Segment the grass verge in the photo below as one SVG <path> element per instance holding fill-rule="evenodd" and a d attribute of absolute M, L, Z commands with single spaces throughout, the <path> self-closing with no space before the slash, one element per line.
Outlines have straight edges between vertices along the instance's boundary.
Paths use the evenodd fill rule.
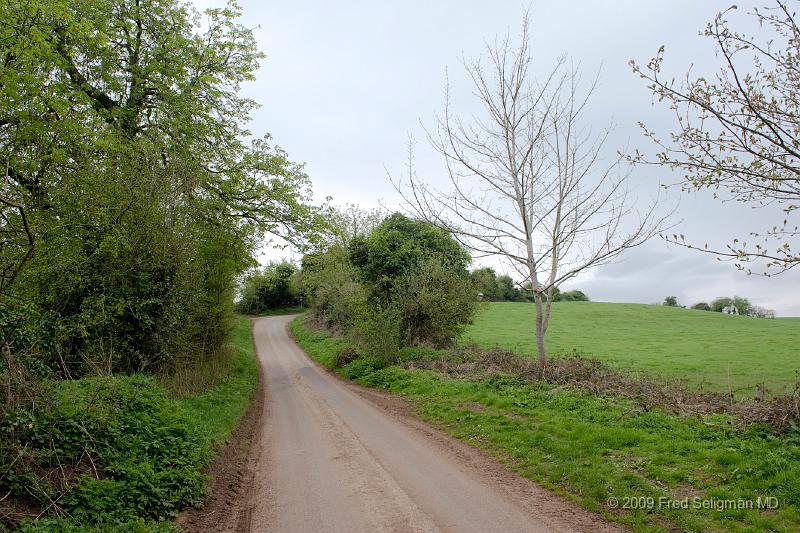
<path fill-rule="evenodd" d="M 224 443 L 249 405 L 253 393 L 258 385 L 259 373 L 251 333 L 251 326 L 249 318 L 242 316 L 237 316 L 237 324 L 231 339 L 231 348 L 233 352 L 233 365 L 228 375 L 215 386 L 198 395 L 178 399 L 177 403 L 186 411 L 193 424 L 202 436 L 204 448 L 211 450 L 216 446 Z"/>
<path fill-rule="evenodd" d="M 488 452 L 523 475 L 593 511 L 640 531 L 664 531 L 676 528 L 687 531 L 797 531 L 800 526 L 800 438 L 778 437 L 755 425 L 744 431 L 735 429 L 727 416 L 681 417 L 656 410 L 640 411 L 625 399 L 524 382 L 512 376 L 497 374 L 480 379 L 453 379 L 437 372 L 391 366 L 383 368 L 374 361 L 362 357 L 336 371 L 362 384 L 399 394 L 415 406 L 418 415 L 459 439 Z M 335 355 L 347 342 L 305 326 L 301 316 L 290 325 L 298 344 L 320 363 L 332 368 Z M 760 498 L 763 505 L 778 505 L 773 509 L 738 508 L 742 505 L 757 507 Z"/>
<path fill-rule="evenodd" d="M 201 393 L 176 399 L 152 377 L 140 376 L 98 377 L 52 383 L 52 393 L 41 400 L 35 409 L 22 409 L 0 415 L 0 490 L 7 500 L 0 508 L 0 531 L 17 526 L 22 531 L 164 531 L 172 528 L 168 521 L 184 508 L 201 502 L 204 495 L 205 477 L 200 470 L 212 459 L 216 445 L 223 443 L 245 411 L 258 382 L 258 371 L 250 335 L 250 321 L 245 317 L 237 317 L 229 371 L 211 387 Z"/>

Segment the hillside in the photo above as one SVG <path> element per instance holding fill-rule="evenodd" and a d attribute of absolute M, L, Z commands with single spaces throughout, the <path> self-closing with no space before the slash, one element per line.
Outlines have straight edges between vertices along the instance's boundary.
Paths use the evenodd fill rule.
<path fill-rule="evenodd" d="M 546 339 L 547 349 L 552 355 L 578 353 L 620 365 L 661 375 L 685 378 L 692 383 L 718 390 L 747 388 L 763 382 L 771 392 L 777 392 L 791 388 L 797 381 L 800 368 L 800 318 L 757 319 L 696 310 L 649 305 L 590 302 L 559 302 L 554 304 L 552 317 Z M 488 347 L 499 346 L 526 354 L 535 354 L 533 325 L 534 305 L 522 303 L 497 302 L 487 304 L 463 336 L 462 340 Z"/>

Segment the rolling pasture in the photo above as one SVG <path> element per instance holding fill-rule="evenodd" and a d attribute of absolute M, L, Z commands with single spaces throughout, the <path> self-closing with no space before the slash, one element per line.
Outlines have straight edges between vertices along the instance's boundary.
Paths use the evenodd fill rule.
<path fill-rule="evenodd" d="M 596 358 L 612 364 L 659 376 L 686 379 L 690 384 L 714 390 L 731 390 L 741 395 L 762 382 L 770 392 L 777 393 L 791 389 L 800 379 L 800 318 L 779 318 L 771 320 L 725 315 L 713 312 L 653 305 L 592 302 L 558 302 L 553 304 L 553 311 L 546 339 L 546 346 L 550 356 L 577 354 Z M 501 347 L 526 355 L 535 356 L 534 316 L 536 307 L 527 303 L 494 302 L 485 304 L 462 337 L 462 342 L 475 343 L 483 347 Z"/>

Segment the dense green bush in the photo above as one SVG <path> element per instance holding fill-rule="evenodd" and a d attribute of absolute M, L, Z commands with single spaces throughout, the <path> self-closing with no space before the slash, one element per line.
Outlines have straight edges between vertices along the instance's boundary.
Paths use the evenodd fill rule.
<path fill-rule="evenodd" d="M 589 298 L 586 294 L 579 290 L 573 290 L 571 291 L 561 292 L 557 301 L 562 301 L 566 302 L 573 301 L 589 301 Z"/>
<path fill-rule="evenodd" d="M 299 277 L 299 285 L 305 301 L 309 303 L 312 317 L 322 326 L 343 333 L 351 332 L 357 323 L 365 319 L 369 311 L 367 291 L 358 280 L 356 271 L 349 263 L 347 249 L 337 245 L 322 253 L 308 254 L 303 258 L 302 267 Z"/>
<path fill-rule="evenodd" d="M 300 296 L 295 277 L 298 270 L 295 266 L 287 262 L 271 263 L 260 270 L 253 271 L 246 276 L 242 284 L 241 294 L 236 308 L 239 312 L 245 314 L 258 314 L 270 310 L 295 306 L 300 303 Z"/>
<path fill-rule="evenodd" d="M 119 523 L 139 519 L 163 520 L 172 517 L 182 508 L 202 501 L 204 479 L 199 468 L 208 457 L 197 429 L 182 410 L 149 378 L 139 377 L 99 377 L 53 383 L 53 392 L 37 410 L 25 409 L 10 410 L 0 417 L 0 491 L 15 497 L 31 498 L 45 506 L 54 500 L 76 523 Z"/>
<path fill-rule="evenodd" d="M 438 258 L 431 258 L 423 261 L 413 270 L 406 274 L 398 285 L 396 300 L 403 336 L 403 344 L 412 346 L 428 344 L 438 348 L 449 346 L 462 331 L 465 325 L 471 322 L 476 309 L 477 303 L 472 284 L 463 269 L 451 264 L 444 263 Z"/>
<path fill-rule="evenodd" d="M 552 302 L 559 302 L 584 301 L 590 301 L 589 297 L 583 292 L 579 290 L 574 290 L 562 292 L 559 287 L 555 286 L 552 289 Z M 533 292 L 530 282 L 526 282 L 521 293 L 521 300 L 532 302 L 533 300 Z M 541 297 L 545 298 L 548 291 L 545 291 Z"/>
<path fill-rule="evenodd" d="M 356 349 L 352 346 L 346 346 L 335 353 L 332 359 L 332 368 L 341 368 L 357 359 L 360 355 Z"/>
<path fill-rule="evenodd" d="M 466 268 L 470 257 L 451 236 L 436 226 L 395 213 L 373 229 L 368 235 L 354 237 L 347 248 L 335 244 L 326 251 L 305 255 L 299 277 L 301 290 L 310 305 L 312 318 L 320 325 L 351 337 L 363 352 L 382 361 L 392 361 L 402 347 L 408 345 L 430 345 L 439 347 L 451 344 L 466 323 L 470 322 L 477 306 L 477 294 Z"/>
<path fill-rule="evenodd" d="M 466 251 L 444 230 L 424 221 L 410 219 L 396 212 L 378 225 L 366 238 L 354 240 L 351 244 L 349 257 L 368 292 L 371 312 L 375 316 L 362 323 L 368 325 L 371 332 L 379 329 L 374 322 L 383 322 L 388 340 L 398 334 L 398 346 L 428 344 L 439 347 L 450 344 L 458 334 L 461 325 L 470 321 L 477 305 L 477 295 L 466 269 L 470 259 Z M 397 329 L 388 327 L 389 317 L 397 322 Z"/>
<path fill-rule="evenodd" d="M 711 308 L 708 303 L 704 302 L 699 302 L 691 306 L 692 309 L 707 311 L 711 311 Z"/>
<path fill-rule="evenodd" d="M 47 314 L 41 313 L 37 307 L 28 303 L 8 302 L 0 301 L 0 411 L 4 405 L 6 409 L 28 404 L 36 396 L 41 380 L 54 375 L 54 369 L 58 367 L 57 360 L 46 359 L 39 356 L 43 351 L 54 356 L 58 351 L 56 335 L 57 329 Z"/>
<path fill-rule="evenodd" d="M 358 344 L 361 352 L 385 364 L 395 362 L 404 343 L 403 326 L 402 318 L 396 305 L 391 305 L 386 307 L 370 307 L 368 312 L 356 323 L 350 335 Z"/>
<path fill-rule="evenodd" d="M 411 219 L 396 212 L 387 218 L 364 238 L 357 238 L 352 241 L 350 247 L 350 261 L 359 271 L 361 278 L 374 294 L 382 298 L 388 299 L 398 283 L 407 273 L 416 269 L 426 258 L 436 258 L 444 264 L 466 273 L 466 267 L 471 260 L 469 254 L 444 230 L 424 221 Z"/>

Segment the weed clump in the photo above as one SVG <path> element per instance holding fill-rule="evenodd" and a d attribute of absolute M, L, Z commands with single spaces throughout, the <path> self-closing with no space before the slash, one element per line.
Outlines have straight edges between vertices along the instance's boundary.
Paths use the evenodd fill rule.
<path fill-rule="evenodd" d="M 335 354 L 333 358 L 332 363 L 333 368 L 341 368 L 350 363 L 354 361 L 359 357 L 359 353 L 354 347 L 350 346 L 346 346 L 340 350 Z"/>

